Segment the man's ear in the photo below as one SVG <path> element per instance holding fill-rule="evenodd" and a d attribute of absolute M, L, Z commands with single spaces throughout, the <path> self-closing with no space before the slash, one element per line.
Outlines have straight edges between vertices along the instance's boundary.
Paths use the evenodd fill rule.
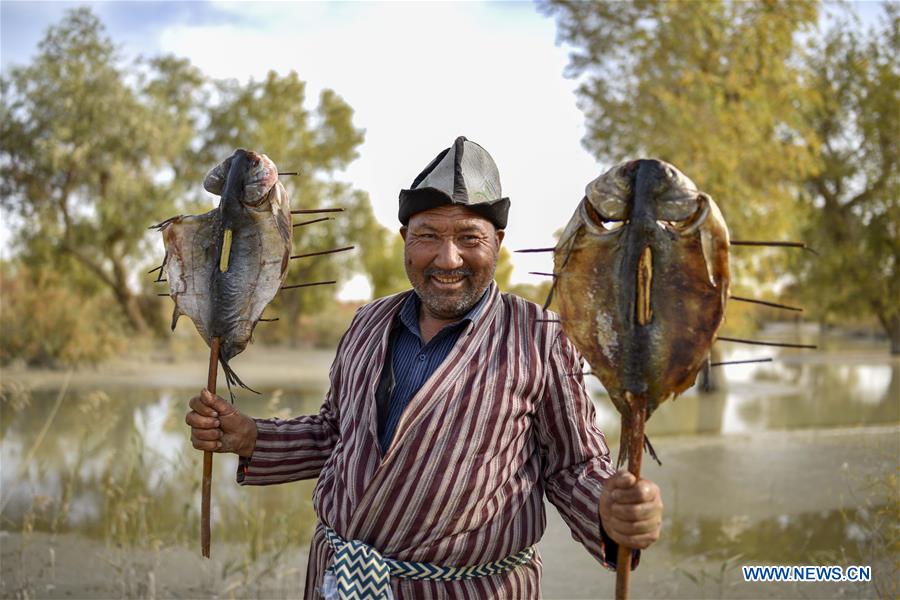
<path fill-rule="evenodd" d="M 495 234 L 497 238 L 498 246 L 498 250 L 501 245 L 504 238 L 505 232 L 505 230 L 501 229 L 497 229 L 499 230 L 496 230 Z"/>
<path fill-rule="evenodd" d="M 400 230 L 401 237 L 402 237 L 405 242 L 406 240 L 408 231 L 408 227 L 406 226 L 401 226 Z"/>

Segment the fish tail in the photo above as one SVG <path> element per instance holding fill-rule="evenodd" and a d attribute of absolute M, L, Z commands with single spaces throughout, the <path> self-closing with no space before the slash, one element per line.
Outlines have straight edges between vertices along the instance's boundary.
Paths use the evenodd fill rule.
<path fill-rule="evenodd" d="M 234 394 L 232 388 L 234 384 L 253 393 L 258 394 L 261 393 L 245 384 L 230 366 L 228 362 L 220 352 L 220 360 L 225 376 L 232 402 L 234 402 Z"/>
<path fill-rule="evenodd" d="M 648 437 L 644 434 L 644 445 L 645 449 L 653 459 L 659 466 L 663 466 L 655 451 Z"/>

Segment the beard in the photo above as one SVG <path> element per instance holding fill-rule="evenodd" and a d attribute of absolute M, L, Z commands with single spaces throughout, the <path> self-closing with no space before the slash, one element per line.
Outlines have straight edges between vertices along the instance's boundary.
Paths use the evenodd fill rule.
<path fill-rule="evenodd" d="M 429 267 L 421 271 L 413 272 L 410 263 L 407 259 L 405 263 L 407 275 L 421 302 L 433 316 L 443 319 L 457 319 L 462 317 L 474 307 L 481 298 L 493 279 L 496 268 L 496 260 L 489 269 L 485 269 L 481 272 L 476 272 L 467 266 L 460 269 L 446 270 Z M 433 282 L 432 276 L 452 278 L 463 277 L 462 284 L 458 290 L 447 290 L 438 288 Z"/>

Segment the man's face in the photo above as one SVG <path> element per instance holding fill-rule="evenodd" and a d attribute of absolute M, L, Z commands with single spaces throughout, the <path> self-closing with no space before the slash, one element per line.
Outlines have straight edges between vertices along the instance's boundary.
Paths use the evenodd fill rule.
<path fill-rule="evenodd" d="M 407 227 L 400 228 L 405 244 L 405 266 L 408 277 L 427 311 L 434 317 L 448 320 L 461 317 L 476 304 L 493 279 L 504 231 L 496 229 L 490 221 L 461 206 L 444 206 L 417 213 L 412 216 Z"/>

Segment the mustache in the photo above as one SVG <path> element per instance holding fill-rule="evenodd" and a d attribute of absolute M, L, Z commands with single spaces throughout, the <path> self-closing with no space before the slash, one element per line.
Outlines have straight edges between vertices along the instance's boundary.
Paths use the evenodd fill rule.
<path fill-rule="evenodd" d="M 436 275 L 442 277 L 469 277 L 473 275 L 473 271 L 468 268 L 463 268 L 451 270 L 445 270 L 433 267 L 425 268 L 424 274 L 427 278 Z"/>

